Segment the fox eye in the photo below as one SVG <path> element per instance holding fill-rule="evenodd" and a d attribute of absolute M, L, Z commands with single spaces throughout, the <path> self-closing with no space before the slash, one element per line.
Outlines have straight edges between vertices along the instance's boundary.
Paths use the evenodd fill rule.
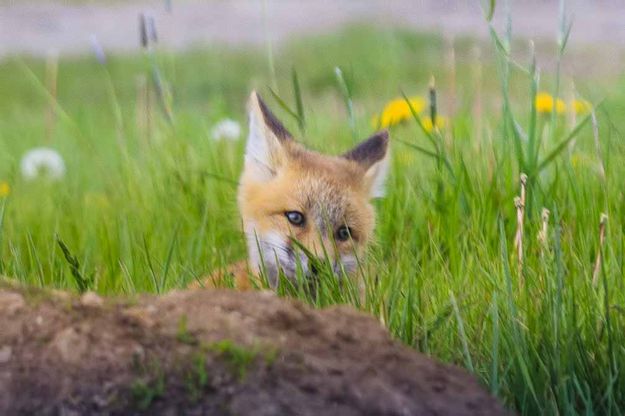
<path fill-rule="evenodd" d="M 301 227 L 305 224 L 305 219 L 304 214 L 298 211 L 288 211 L 284 213 L 290 223 L 296 226 Z"/>
<path fill-rule="evenodd" d="M 341 241 L 345 241 L 349 240 L 350 237 L 352 237 L 352 229 L 346 226 L 340 226 L 336 231 L 336 237 L 335 235 L 336 240 Z"/>

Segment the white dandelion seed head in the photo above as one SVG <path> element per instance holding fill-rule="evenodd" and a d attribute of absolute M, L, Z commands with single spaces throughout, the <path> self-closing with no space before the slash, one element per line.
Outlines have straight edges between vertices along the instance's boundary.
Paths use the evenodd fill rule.
<path fill-rule="evenodd" d="M 241 127 L 239 123 L 231 119 L 223 119 L 214 126 L 212 130 L 212 136 L 214 140 L 236 140 L 240 138 L 241 132 Z"/>
<path fill-rule="evenodd" d="M 21 163 L 21 170 L 23 177 L 27 180 L 31 180 L 41 176 L 44 176 L 56 180 L 61 179 L 65 173 L 65 164 L 63 159 L 57 151 L 50 148 L 40 147 L 29 150 L 22 158 Z"/>

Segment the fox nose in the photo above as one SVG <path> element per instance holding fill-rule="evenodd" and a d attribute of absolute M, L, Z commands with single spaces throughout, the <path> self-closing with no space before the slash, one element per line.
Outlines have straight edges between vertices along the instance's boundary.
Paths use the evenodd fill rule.
<path fill-rule="evenodd" d="M 318 276 L 321 272 L 322 266 L 329 256 L 332 258 L 332 252 L 331 246 L 328 240 L 324 238 L 316 238 L 308 240 L 303 240 L 303 246 L 305 247 L 308 265 L 308 272 L 310 276 Z"/>

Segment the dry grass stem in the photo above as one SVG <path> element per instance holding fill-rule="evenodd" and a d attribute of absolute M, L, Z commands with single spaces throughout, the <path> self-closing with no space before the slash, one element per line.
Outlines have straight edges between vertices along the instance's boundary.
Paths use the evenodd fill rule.
<path fill-rule="evenodd" d="M 519 196 L 514 198 L 514 202 L 517 214 L 517 227 L 514 242 L 514 246 L 517 251 L 517 257 L 519 272 L 520 274 L 523 263 L 523 241 L 524 219 L 524 214 L 526 201 L 526 197 L 527 175 L 523 173 L 520 176 L 521 191 Z"/>
<path fill-rule="evenodd" d="M 600 217 L 599 234 L 599 248 L 597 252 L 597 255 L 593 272 L 593 276 L 592 281 L 593 287 L 597 287 L 602 265 L 602 253 L 605 241 L 606 235 L 606 229 L 608 217 L 605 213 L 602 213 Z"/>
<path fill-rule="evenodd" d="M 541 245 L 541 249 L 547 248 L 548 244 L 548 226 L 549 222 L 550 212 L 547 208 L 542 208 L 541 218 L 542 224 L 537 236 L 537 239 Z"/>

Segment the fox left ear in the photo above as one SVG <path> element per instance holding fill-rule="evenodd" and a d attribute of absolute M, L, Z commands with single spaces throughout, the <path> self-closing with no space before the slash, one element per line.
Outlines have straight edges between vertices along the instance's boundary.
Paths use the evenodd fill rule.
<path fill-rule="evenodd" d="M 364 180 L 368 187 L 371 198 L 376 198 L 383 197 L 385 193 L 385 189 L 384 185 L 388 170 L 389 164 L 389 137 L 387 129 L 375 134 L 361 143 L 353 149 L 343 155 L 344 158 L 354 161 L 363 167 L 365 171 Z"/>
<path fill-rule="evenodd" d="M 245 162 L 245 170 L 258 179 L 262 181 L 271 179 L 285 162 L 287 158 L 287 143 L 293 141 L 292 136 L 270 110 L 257 93 L 253 91 L 248 102 L 249 122 L 249 134 L 246 147 Z"/>

